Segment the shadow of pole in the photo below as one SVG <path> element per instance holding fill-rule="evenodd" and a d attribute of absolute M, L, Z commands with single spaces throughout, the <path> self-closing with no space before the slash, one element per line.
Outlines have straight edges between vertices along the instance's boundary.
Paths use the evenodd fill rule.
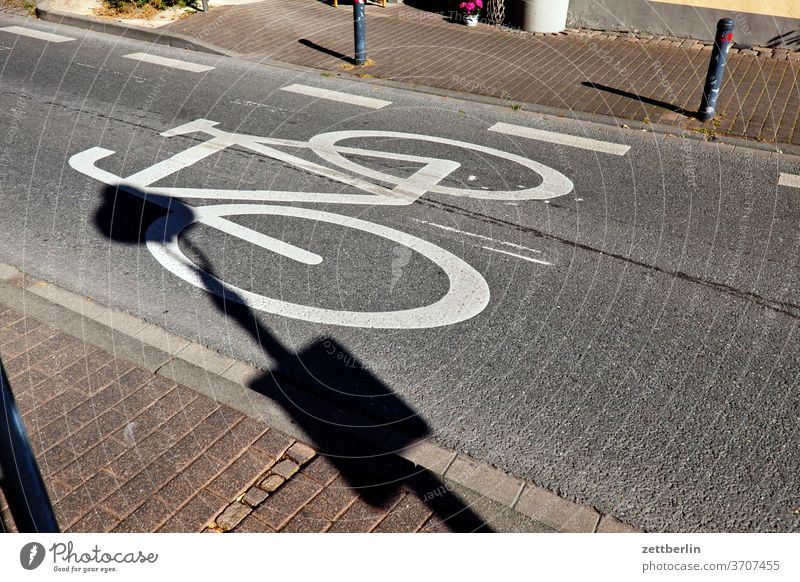
<path fill-rule="evenodd" d="M 339 52 L 322 46 L 307 39 L 301 39 L 297 41 L 302 45 L 338 59 L 350 64 L 356 64 L 355 59 Z"/>
<path fill-rule="evenodd" d="M 771 38 L 764 46 L 768 48 L 777 49 L 784 48 L 791 49 L 800 47 L 800 30 L 794 30 Z"/>
<path fill-rule="evenodd" d="M 332 336 L 319 338 L 296 354 L 285 347 L 236 293 L 221 283 L 205 254 L 188 240 L 182 240 L 182 247 L 195 263 L 194 270 L 220 313 L 246 331 L 276 363 L 275 367 L 251 382 L 249 388 L 272 399 L 308 434 L 313 445 L 334 465 L 351 488 L 356 489 L 364 501 L 375 507 L 387 507 L 396 497 L 401 487 L 415 493 L 449 530 L 459 532 L 492 532 L 491 528 L 473 511 L 435 474 L 404 459 L 398 452 L 427 437 L 430 432 L 429 426 L 420 416 Z M 170 232 L 169 218 L 192 211 L 191 207 L 171 200 L 170 210 L 165 210 L 163 199 L 156 205 L 147 202 L 147 194 L 126 187 L 127 192 L 107 185 L 102 192 L 102 203 L 95 216 L 95 222 L 100 231 L 111 240 L 125 244 L 163 243 Z M 157 235 L 146 230 L 151 221 L 166 216 L 165 229 Z"/>
<path fill-rule="evenodd" d="M 654 106 L 671 111 L 690 118 L 698 118 L 698 113 L 694 111 L 690 111 L 678 106 L 669 103 L 643 96 L 630 92 L 588 81 L 584 81 L 580 85 L 590 88 L 621 96 L 640 102 L 640 103 Z"/>

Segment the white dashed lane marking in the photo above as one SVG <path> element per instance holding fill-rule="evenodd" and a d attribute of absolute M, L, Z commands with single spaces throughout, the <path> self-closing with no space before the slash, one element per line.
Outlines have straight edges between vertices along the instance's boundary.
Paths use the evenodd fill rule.
<path fill-rule="evenodd" d="M 392 102 L 373 98 L 359 96 L 337 91 L 333 91 L 299 84 L 294 84 L 282 88 L 282 90 L 299 94 L 335 101 L 339 103 L 347 103 L 375 109 L 379 109 L 392 104 Z"/>
<path fill-rule="evenodd" d="M 487 241 L 493 244 L 497 244 L 511 247 L 520 250 L 539 254 L 542 252 L 523 245 L 506 241 L 499 240 L 483 235 L 457 229 L 452 227 L 431 222 L 419 219 L 410 219 L 413 221 L 446 231 L 482 240 Z"/>
<path fill-rule="evenodd" d="M 214 69 L 214 67 L 193 63 L 181 60 L 158 56 L 145 53 L 133 53 L 123 56 L 126 58 L 168 67 L 197 73 L 209 71 Z"/>
<path fill-rule="evenodd" d="M 784 173 L 781 173 L 779 177 L 778 185 L 792 187 L 796 188 L 800 188 L 800 175 L 796 175 Z"/>
<path fill-rule="evenodd" d="M 17 26 L 11 26 L 0 28 L 0 31 L 8 32 L 12 34 L 34 38 L 45 41 L 58 43 L 77 40 L 74 38 L 45 32 L 34 29 Z"/>
<path fill-rule="evenodd" d="M 631 148 L 627 145 L 609 142 L 554 132 L 498 122 L 487 130 L 507 134 L 562 145 L 604 153 L 622 156 Z"/>
<path fill-rule="evenodd" d="M 549 266 L 553 264 L 552 263 L 542 260 L 529 257 L 506 251 L 485 246 L 482 246 L 483 249 L 522 259 L 530 262 Z"/>

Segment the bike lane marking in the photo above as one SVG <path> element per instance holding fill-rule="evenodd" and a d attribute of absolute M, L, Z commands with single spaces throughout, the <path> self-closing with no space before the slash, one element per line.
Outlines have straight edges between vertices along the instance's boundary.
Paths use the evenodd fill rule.
<path fill-rule="evenodd" d="M 392 104 L 392 102 L 373 98 L 359 96 L 337 91 L 328 90 L 299 84 L 294 84 L 281 88 L 281 90 L 318 98 L 331 100 L 340 103 L 349 103 L 375 109 L 379 109 Z"/>
<path fill-rule="evenodd" d="M 554 132 L 499 122 L 487 129 L 489 131 L 533 139 L 546 142 L 620 156 L 624 156 L 631 147 L 627 145 L 598 140 Z"/>
<path fill-rule="evenodd" d="M 74 38 L 65 36 L 41 31 L 34 29 L 17 26 L 1 27 L 0 31 L 10 32 L 9 33 L 57 43 L 72 41 L 77 40 Z"/>
<path fill-rule="evenodd" d="M 337 146 L 340 141 L 353 138 L 370 138 L 411 139 L 464 148 L 514 162 L 533 171 L 542 178 L 542 182 L 534 187 L 510 191 L 496 191 L 455 188 L 436 184 L 429 187 L 427 192 L 491 200 L 542 200 L 565 195 L 573 190 L 573 183 L 565 176 L 553 168 L 512 153 L 477 144 L 428 135 L 376 130 L 351 130 L 321 133 L 309 139 L 308 143 L 317 155 L 330 163 L 360 175 L 380 181 L 399 183 L 405 180 L 361 165 L 341 155 L 349 153 L 358 154 L 360 150 Z"/>
<path fill-rule="evenodd" d="M 147 229 L 147 247 L 160 264 L 179 278 L 201 289 L 247 305 L 252 308 L 277 315 L 316 323 L 365 328 L 398 329 L 422 329 L 449 325 L 465 321 L 481 313 L 490 301 L 490 290 L 484 278 L 467 263 L 455 255 L 427 241 L 388 227 L 340 214 L 288 206 L 235 204 L 198 207 L 191 212 L 174 212 L 154 221 Z M 303 219 L 346 227 L 378 236 L 417 252 L 442 269 L 449 279 L 449 288 L 446 294 L 434 303 L 425 306 L 395 311 L 371 312 L 338 310 L 299 304 L 262 295 L 223 281 L 190 260 L 180 249 L 178 238 L 181 232 L 195 222 L 206 222 L 212 219 L 241 215 L 272 215 Z"/>
<path fill-rule="evenodd" d="M 482 246 L 483 249 L 507 255 L 525 260 L 531 262 L 548 266 L 552 266 L 552 263 L 542 260 L 529 257 L 506 251 L 485 246 Z"/>
<path fill-rule="evenodd" d="M 786 186 L 796 188 L 800 188 L 800 175 L 796 175 L 784 173 L 779 174 L 778 186 Z"/>
<path fill-rule="evenodd" d="M 123 55 L 124 58 L 135 60 L 168 67 L 197 73 L 202 72 L 206 72 L 214 69 L 214 67 L 193 63 L 186 61 L 142 53 L 131 53 L 133 54 Z"/>
<path fill-rule="evenodd" d="M 412 221 L 434 227 L 445 231 L 459 234 L 483 240 L 492 243 L 511 247 L 516 249 L 533 253 L 541 254 L 543 252 L 519 244 L 506 241 L 498 240 L 488 236 L 456 229 L 456 228 L 427 221 L 419 219 L 411 218 Z M 492 251 L 496 249 L 488 249 Z"/>
<path fill-rule="evenodd" d="M 570 193 L 573 183 L 556 170 L 515 154 L 475 144 L 426 135 L 380 131 L 344 131 L 319 134 L 304 142 L 230 133 L 215 128 L 217 122 L 198 119 L 161 133 L 164 138 L 199 132 L 211 135 L 211 139 L 193 146 L 125 178 L 119 177 L 97 167 L 96 163 L 115 152 L 97 147 L 75 154 L 69 160 L 70 166 L 88 176 L 169 209 L 170 213 L 152 223 L 147 231 L 147 247 L 161 265 L 178 277 L 203 290 L 223 296 L 232 293 L 243 303 L 261 311 L 311 322 L 355 327 L 393 329 L 421 329 L 450 325 L 467 320 L 481 313 L 490 301 L 489 287 L 482 275 L 459 257 L 427 241 L 388 227 L 344 215 L 310 209 L 259 204 L 238 204 L 202 206 L 187 205 L 172 198 L 184 194 L 202 194 L 222 198 L 235 197 L 235 191 L 215 192 L 209 189 L 159 188 L 151 185 L 231 146 L 237 145 L 311 173 L 315 173 L 404 204 L 409 204 L 427 192 L 500 200 L 546 199 Z M 333 224 L 381 237 L 422 255 L 443 270 L 450 282 L 448 293 L 432 304 L 404 310 L 376 312 L 343 311 L 293 303 L 264 296 L 224 282 L 182 254 L 178 241 L 181 232 L 192 224 L 200 223 L 310 266 L 323 262 L 321 256 L 233 222 L 228 217 L 241 215 L 274 215 Z M 364 137 L 421 140 L 457 146 L 515 162 L 537 173 L 543 180 L 538 186 L 516 191 L 495 191 L 469 190 L 442 186 L 438 183 L 460 166 L 459 162 L 339 146 L 341 140 Z M 395 158 L 424 163 L 423 167 L 410 177 L 396 177 L 354 163 L 341 155 L 350 153 L 383 158 Z M 356 176 L 316 164 L 266 145 L 309 148 L 323 159 L 345 170 L 353 172 Z M 464 234 L 536 253 L 540 251 L 470 233 Z M 547 265 L 552 263 L 484 246 L 488 250 Z M 397 184 L 392 190 L 357 177 L 359 175 Z M 259 194 L 287 196 L 289 192 L 245 191 L 254 198 Z"/>
<path fill-rule="evenodd" d="M 125 179 L 121 178 L 96 167 L 96 162 L 113 154 L 115 152 L 96 147 L 74 155 L 69 160 L 70 166 L 82 173 L 167 209 L 176 214 L 186 214 L 194 216 L 198 211 L 197 207 L 187 205 L 157 194 L 153 195 L 147 187 L 148 180 L 157 180 L 180 168 L 206 156 L 222 146 L 219 142 L 210 148 L 209 142 L 205 142 Z M 211 215 L 197 221 L 229 235 L 246 240 L 253 244 L 308 265 L 316 265 L 322 262 L 322 257 L 316 254 L 217 216 Z"/>

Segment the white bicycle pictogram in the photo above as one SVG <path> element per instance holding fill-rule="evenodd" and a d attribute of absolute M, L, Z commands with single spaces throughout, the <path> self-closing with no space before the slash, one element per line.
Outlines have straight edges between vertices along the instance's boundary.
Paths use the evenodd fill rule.
<path fill-rule="evenodd" d="M 362 328 L 415 329 L 445 326 L 467 320 L 482 312 L 490 300 L 489 288 L 483 276 L 459 257 L 427 241 L 392 228 L 340 214 L 300 207 L 264 203 L 328 203 L 352 205 L 402 206 L 411 204 L 427 192 L 493 200 L 544 200 L 567 194 L 574 188 L 570 180 L 552 168 L 515 154 L 476 144 L 419 134 L 372 130 L 337 131 L 318 134 L 306 141 L 271 138 L 226 132 L 217 128 L 217 122 L 199 119 L 161 133 L 165 138 L 202 132 L 212 137 L 124 179 L 98 167 L 96 163 L 116 152 L 95 146 L 72 156 L 68 162 L 74 169 L 92 178 L 168 209 L 169 213 L 149 225 L 146 236 L 148 249 L 162 266 L 178 277 L 199 288 L 229 297 L 233 296 L 253 309 L 312 322 Z M 226 219 L 241 215 L 267 215 L 291 217 L 337 225 L 376 235 L 417 252 L 438 266 L 449 278 L 449 289 L 443 297 L 429 305 L 393 311 L 344 311 L 299 304 L 264 296 L 223 281 L 200 267 L 181 252 L 178 242 L 181 232 L 193 224 L 203 224 L 304 264 L 315 265 L 323 261 L 322 256 Z M 297 168 L 362 190 L 367 194 L 259 190 L 159 187 L 151 185 L 231 146 L 239 146 Z M 355 138 L 385 138 L 424 141 L 462 148 L 516 163 L 535 172 L 543 179 L 536 187 L 495 191 L 448 187 L 439 183 L 461 166 L 456 161 L 337 145 L 342 141 Z M 409 177 L 399 177 L 355 163 L 344 155 L 378 158 L 422 165 Z M 272 146 L 307 149 L 337 169 L 303 159 Z M 176 199 L 235 200 L 241 203 L 194 206 Z M 376 182 L 394 184 L 391 189 Z"/>

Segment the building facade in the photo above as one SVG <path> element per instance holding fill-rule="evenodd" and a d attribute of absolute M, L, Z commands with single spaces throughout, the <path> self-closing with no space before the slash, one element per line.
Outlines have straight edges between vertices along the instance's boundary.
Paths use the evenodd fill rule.
<path fill-rule="evenodd" d="M 800 49 L 800 0 L 570 0 L 568 26 L 628 31 L 712 40 L 718 19 L 725 17 L 735 18 L 736 26 L 734 37 L 736 42 L 744 44 Z"/>

